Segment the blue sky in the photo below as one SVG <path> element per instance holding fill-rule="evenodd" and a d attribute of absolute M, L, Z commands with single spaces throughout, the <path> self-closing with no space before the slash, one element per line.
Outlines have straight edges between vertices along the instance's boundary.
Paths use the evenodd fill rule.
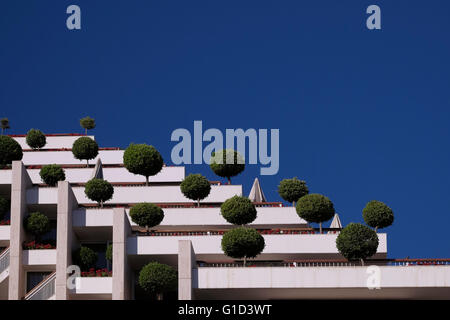
<path fill-rule="evenodd" d="M 166 162 L 170 164 L 171 132 L 178 128 L 193 129 L 193 120 L 202 120 L 204 128 L 257 128 L 280 128 L 280 170 L 276 176 L 259 176 L 266 195 L 272 202 L 281 200 L 276 191 L 280 179 L 296 176 L 307 181 L 311 192 L 326 194 L 334 203 L 344 224 L 363 221 L 361 211 L 368 201 L 375 199 L 386 202 L 395 212 L 394 226 L 387 228 L 389 257 L 449 257 L 450 129 L 450 40 L 450 3 L 444 0 L 418 1 L 349 1 L 286 1 L 170 1 L 2 0 L 0 4 L 0 117 L 9 117 L 12 126 L 10 133 L 24 133 L 33 127 L 48 133 L 82 132 L 78 120 L 87 114 L 97 119 L 97 128 L 92 132 L 101 145 L 125 147 L 131 142 L 152 144 L 160 150 Z M 66 27 L 66 7 L 71 4 L 80 5 L 82 13 L 82 30 L 69 32 Z M 382 13 L 382 30 L 370 31 L 365 27 L 366 9 L 371 4 L 380 5 Z M 247 195 L 254 177 L 259 175 L 259 166 L 252 165 L 232 182 L 243 185 Z M 218 180 L 206 165 L 188 165 L 187 173 L 202 173 L 212 180 Z"/>

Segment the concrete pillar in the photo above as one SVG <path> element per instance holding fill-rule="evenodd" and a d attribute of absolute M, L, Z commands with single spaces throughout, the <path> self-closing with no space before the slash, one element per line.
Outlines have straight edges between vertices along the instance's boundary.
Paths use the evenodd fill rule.
<path fill-rule="evenodd" d="M 25 238 L 25 232 L 23 226 L 23 220 L 27 211 L 26 197 L 27 189 L 31 187 L 32 183 L 24 165 L 21 161 L 13 161 L 12 166 L 11 204 L 10 243 L 10 255 L 9 278 L 9 300 L 20 300 L 25 294 L 25 275 L 22 262 L 23 254 L 22 245 Z"/>
<path fill-rule="evenodd" d="M 72 211 L 78 207 L 78 204 L 69 182 L 65 181 L 58 181 L 57 226 L 57 257 L 55 286 L 55 298 L 58 300 L 68 300 L 70 292 L 67 286 L 67 267 L 72 264 L 72 252 L 74 245 L 75 236 L 73 232 L 72 223 Z"/>
<path fill-rule="evenodd" d="M 127 239 L 131 232 L 131 227 L 126 213 L 124 208 L 114 208 L 113 213 L 113 259 L 112 263 L 113 267 L 113 277 L 112 300 L 128 300 L 132 298 L 131 287 L 131 270 L 128 263 L 127 246 Z"/>
<path fill-rule="evenodd" d="M 190 240 L 179 240 L 178 245 L 179 250 L 178 251 L 178 300 L 194 300 L 193 291 L 193 282 L 195 281 L 196 259 L 194 251 Z"/>

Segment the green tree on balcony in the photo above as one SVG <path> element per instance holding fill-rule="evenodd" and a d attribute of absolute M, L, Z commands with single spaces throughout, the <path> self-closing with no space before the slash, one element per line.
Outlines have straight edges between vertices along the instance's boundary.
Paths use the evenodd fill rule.
<path fill-rule="evenodd" d="M 91 268 L 95 268 L 97 263 L 98 258 L 98 254 L 94 250 L 90 248 L 85 246 L 81 246 L 81 247 L 74 251 L 73 256 L 74 263 L 79 266 L 81 270 L 86 271 L 90 269 Z"/>
<path fill-rule="evenodd" d="M 158 300 L 163 300 L 163 294 L 176 290 L 178 285 L 178 276 L 177 272 L 173 267 L 163 264 L 156 262 L 151 262 L 143 267 L 140 272 L 138 281 L 141 288 L 148 293 L 152 294 L 156 294 Z"/>
<path fill-rule="evenodd" d="M 149 177 L 155 175 L 161 171 L 164 164 L 163 159 L 160 153 L 152 146 L 144 144 L 130 144 L 127 148 L 124 153 L 123 158 L 124 165 L 127 169 L 131 173 L 145 176 L 146 180 L 146 187 L 149 183 Z"/>
<path fill-rule="evenodd" d="M 94 159 L 98 154 L 99 148 L 97 142 L 92 139 L 88 137 L 79 137 L 73 144 L 72 148 L 72 152 L 75 158 L 81 160 L 86 160 L 87 162 L 87 167 L 89 167 L 89 160 Z"/>
<path fill-rule="evenodd" d="M 257 213 L 256 207 L 248 198 L 239 196 L 234 196 L 231 198 L 226 200 L 221 206 L 221 213 L 224 218 L 230 223 L 236 225 L 243 225 L 248 224 L 252 222 L 256 219 Z"/>
<path fill-rule="evenodd" d="M 26 137 L 26 143 L 33 149 L 39 149 L 43 148 L 46 144 L 46 137 L 40 130 L 34 129 L 30 129 L 27 134 Z"/>
<path fill-rule="evenodd" d="M 93 178 L 86 183 L 85 190 L 85 194 L 90 200 L 98 202 L 102 209 L 104 203 L 112 198 L 114 193 L 114 188 L 108 181 L 101 179 L 97 178 Z"/>
<path fill-rule="evenodd" d="M 1 128 L 1 134 L 3 135 L 6 130 L 9 129 L 10 129 L 9 121 L 8 118 L 3 118 L 0 120 Z"/>
<path fill-rule="evenodd" d="M 139 203 L 130 208 L 130 216 L 132 221 L 141 227 L 145 228 L 148 235 L 149 229 L 160 224 L 164 218 L 164 211 L 158 206 L 152 203 Z"/>
<path fill-rule="evenodd" d="M 19 143 L 11 137 L 2 135 L 1 137 L 0 135 L 0 167 L 4 167 L 8 165 L 11 165 L 12 161 L 21 160 L 23 156 L 23 152 L 21 147 Z"/>
<path fill-rule="evenodd" d="M 88 116 L 84 117 L 85 118 L 80 119 L 80 126 L 85 129 L 85 135 L 87 135 L 87 131 L 95 128 L 96 124 L 94 119 Z"/>
<path fill-rule="evenodd" d="M 182 192 L 187 198 L 192 200 L 197 201 L 197 206 L 200 207 L 200 200 L 202 200 L 210 194 L 211 188 L 210 182 L 205 177 L 200 174 L 190 174 L 181 182 L 180 188 Z"/>
<path fill-rule="evenodd" d="M 362 265 L 364 265 L 364 260 L 374 255 L 377 251 L 379 240 L 376 232 L 370 228 L 361 224 L 355 223 L 351 223 L 341 230 L 336 240 L 336 246 L 339 252 L 348 260 L 360 260 Z"/>
<path fill-rule="evenodd" d="M 329 220 L 334 216 L 335 212 L 334 206 L 330 199 L 323 195 L 319 194 L 309 194 L 300 198 L 297 203 L 296 207 L 296 211 L 299 216 L 303 219 L 309 222 L 319 223 L 320 233 L 322 233 L 322 223 Z"/>
<path fill-rule="evenodd" d="M 50 222 L 48 218 L 45 214 L 39 212 L 36 212 L 32 213 L 24 219 L 24 226 L 25 230 L 34 236 L 36 242 L 40 242 L 43 235 L 47 233 L 51 230 L 51 227 Z"/>
<path fill-rule="evenodd" d="M 309 192 L 308 188 L 305 181 L 298 179 L 295 177 L 291 179 L 283 179 L 280 183 L 278 187 L 278 192 L 281 197 L 286 201 L 292 203 L 292 206 L 295 206 L 296 201 L 297 201 L 302 197 L 308 194 Z"/>
<path fill-rule="evenodd" d="M 210 167 L 215 174 L 221 177 L 227 178 L 229 185 L 231 182 L 231 178 L 239 174 L 244 171 L 245 167 L 245 160 L 236 150 L 228 149 L 221 150 L 212 153 L 210 160 Z"/>
<path fill-rule="evenodd" d="M 375 229 L 375 233 L 378 228 L 384 228 L 389 226 L 393 224 L 394 219 L 394 215 L 392 209 L 382 202 L 373 200 L 368 202 L 363 210 L 363 217 L 366 224 L 371 227 Z"/>
<path fill-rule="evenodd" d="M 60 181 L 64 181 L 65 179 L 65 173 L 63 169 L 60 165 L 54 164 L 49 164 L 51 165 L 46 165 L 41 168 L 40 173 L 41 180 L 46 184 L 50 186 L 56 186 L 59 180 Z"/>
<path fill-rule="evenodd" d="M 223 252 L 228 256 L 233 258 L 244 259 L 244 268 L 246 265 L 247 258 L 251 258 L 255 257 L 260 254 L 263 250 L 265 246 L 265 242 L 263 236 L 253 228 L 243 227 L 239 227 L 230 230 L 225 233 L 222 238 L 221 245 Z"/>

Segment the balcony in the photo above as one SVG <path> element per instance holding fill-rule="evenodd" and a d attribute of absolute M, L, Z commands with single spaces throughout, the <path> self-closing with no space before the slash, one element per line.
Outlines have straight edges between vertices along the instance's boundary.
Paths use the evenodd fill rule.
<path fill-rule="evenodd" d="M 112 277 L 76 277 L 76 288 L 71 290 L 72 299 L 82 299 L 80 300 L 89 299 L 112 299 Z"/>
<path fill-rule="evenodd" d="M 4 226 L 0 226 L 0 246 L 2 246 L 4 247 L 9 245 L 10 237 L 10 226 L 8 225 L 2 225 Z"/>
<path fill-rule="evenodd" d="M 23 264 L 26 266 L 53 266 L 53 268 L 56 264 L 56 249 L 38 249 L 34 250 L 23 250 Z"/>

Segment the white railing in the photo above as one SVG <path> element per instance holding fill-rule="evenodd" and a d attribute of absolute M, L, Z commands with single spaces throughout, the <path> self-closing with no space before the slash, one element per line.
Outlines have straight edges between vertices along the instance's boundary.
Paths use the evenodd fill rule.
<path fill-rule="evenodd" d="M 9 251 L 10 253 L 10 249 L 8 246 L 0 255 L 0 274 L 8 268 L 10 263 L 10 256 Z"/>
<path fill-rule="evenodd" d="M 55 286 L 56 272 L 54 272 L 50 275 L 34 288 L 25 296 L 25 300 L 48 300 L 54 296 L 55 294 Z"/>

